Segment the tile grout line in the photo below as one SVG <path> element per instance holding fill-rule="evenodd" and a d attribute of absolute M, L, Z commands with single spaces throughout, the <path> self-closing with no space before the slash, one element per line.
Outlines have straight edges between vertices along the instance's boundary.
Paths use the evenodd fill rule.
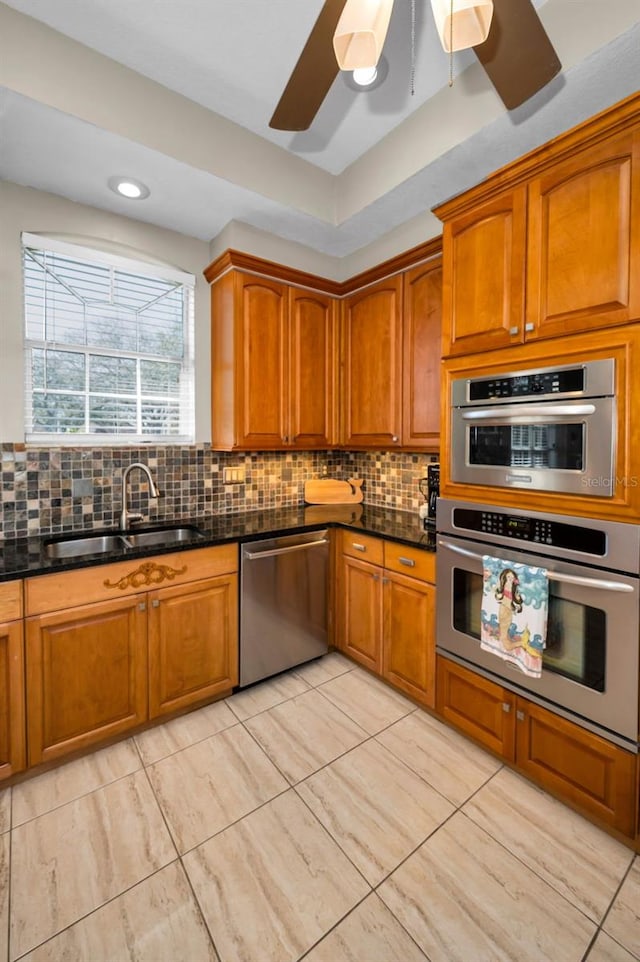
<path fill-rule="evenodd" d="M 632 852 L 632 856 L 631 861 L 612 897 L 606 910 L 603 915 L 600 923 L 594 936 L 594 942 L 598 935 L 602 932 L 627 951 L 634 957 L 637 958 L 636 953 L 626 946 L 604 929 L 605 922 L 611 912 L 614 904 L 620 894 L 621 890 L 633 869 L 636 859 L 640 857 Z"/>
<path fill-rule="evenodd" d="M 630 849 L 631 861 L 625 872 L 622 879 L 616 888 L 613 896 L 600 922 L 590 917 L 584 909 L 577 905 L 566 895 L 562 893 L 554 882 L 545 878 L 534 868 L 526 863 L 522 857 L 508 847 L 503 841 L 474 819 L 472 815 L 463 810 L 468 803 L 504 769 L 511 771 L 503 765 L 459 807 L 458 811 L 468 819 L 473 825 L 484 833 L 534 875 L 544 884 L 551 888 L 556 894 L 584 916 L 590 923 L 596 925 L 596 931 L 594 938 L 600 930 L 618 894 L 634 863 L 634 853 Z M 534 786 L 546 796 L 553 800 L 555 798 L 538 786 Z"/>

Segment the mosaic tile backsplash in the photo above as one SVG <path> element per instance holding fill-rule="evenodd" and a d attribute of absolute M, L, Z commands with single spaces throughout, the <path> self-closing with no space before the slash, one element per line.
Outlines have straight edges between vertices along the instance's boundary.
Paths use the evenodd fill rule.
<path fill-rule="evenodd" d="M 0 498 L 0 540 L 90 529 L 117 527 L 122 506 L 122 471 L 130 463 L 142 461 L 150 468 L 162 495 L 158 500 L 149 499 L 146 480 L 140 471 L 131 473 L 129 508 L 143 513 L 146 521 L 167 521 L 296 505 L 303 502 L 304 481 L 314 478 L 363 478 L 364 503 L 416 512 L 422 499 L 417 485 L 433 455 L 386 452 L 263 452 L 239 455 L 213 452 L 209 445 L 172 446 L 44 448 L 15 444 L 0 444 L 2 487 Z M 245 483 L 224 484 L 224 467 L 245 467 Z"/>

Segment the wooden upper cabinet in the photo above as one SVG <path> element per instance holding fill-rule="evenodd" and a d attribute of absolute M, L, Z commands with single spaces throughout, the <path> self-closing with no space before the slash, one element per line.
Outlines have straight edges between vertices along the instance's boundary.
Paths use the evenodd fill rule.
<path fill-rule="evenodd" d="M 482 352 L 540 338 L 555 338 L 640 320 L 640 95 L 636 94 L 499 170 L 473 189 L 443 204 L 435 212 L 444 221 L 443 357 Z"/>
<path fill-rule="evenodd" d="M 212 283 L 212 447 L 217 450 L 267 450 L 328 447 L 334 442 L 335 344 L 336 306 L 331 295 L 294 288 L 283 282 L 236 271 L 230 271 Z"/>
<path fill-rule="evenodd" d="M 640 132 L 631 132 L 577 153 L 569 159 L 552 167 L 529 185 L 529 216 L 527 272 L 527 320 L 531 337 L 554 336 L 628 322 L 640 317 L 640 280 L 636 266 L 640 261 Z"/>
<path fill-rule="evenodd" d="M 279 282 L 239 275 L 237 281 L 240 288 L 237 299 L 239 347 L 236 360 L 236 443 L 238 447 L 257 448 L 280 447 L 286 443 L 287 349 L 287 287 Z"/>
<path fill-rule="evenodd" d="M 518 187 L 457 216 L 445 224 L 443 235 L 443 355 L 450 356 L 500 348 L 522 341 L 524 333 L 524 287 L 526 224 L 526 188 Z"/>
<path fill-rule="evenodd" d="M 375 447 L 392 448 L 401 445 L 402 423 L 402 275 L 396 275 L 349 296 L 343 301 L 342 338 L 343 380 L 342 387 L 342 445 L 350 447 Z"/>
<path fill-rule="evenodd" d="M 438 257 L 406 272 L 404 276 L 403 306 L 403 392 L 402 445 L 414 449 L 424 448 L 437 450 L 439 442 L 441 329 L 442 321 L 442 258 Z"/>
<path fill-rule="evenodd" d="M 289 384 L 287 442 L 298 448 L 326 448 L 335 443 L 335 397 L 336 339 L 335 335 L 337 311 L 335 299 L 331 296 L 290 287 L 288 316 L 289 332 Z"/>

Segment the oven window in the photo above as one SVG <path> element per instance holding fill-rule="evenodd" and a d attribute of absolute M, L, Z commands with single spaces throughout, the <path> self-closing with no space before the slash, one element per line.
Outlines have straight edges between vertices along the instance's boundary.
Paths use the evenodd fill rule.
<path fill-rule="evenodd" d="M 600 693 L 605 690 L 606 634 L 606 614 L 603 610 L 562 598 L 554 594 L 552 582 L 550 588 L 546 647 L 543 656 L 543 669 L 562 675 Z M 483 583 L 481 575 L 462 569 L 455 568 L 453 574 L 453 624 L 457 631 L 480 640 L 480 617 Z"/>
<path fill-rule="evenodd" d="M 583 470 L 585 424 L 566 424 L 504 425 L 477 425 L 469 427 L 469 462 L 473 465 L 506 466 L 551 469 Z"/>

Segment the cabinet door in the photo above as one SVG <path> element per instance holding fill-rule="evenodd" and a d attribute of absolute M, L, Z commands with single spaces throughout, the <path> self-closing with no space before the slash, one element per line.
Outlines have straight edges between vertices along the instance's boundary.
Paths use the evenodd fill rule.
<path fill-rule="evenodd" d="M 236 444 L 237 448 L 274 449 L 285 447 L 288 381 L 286 360 L 287 350 L 287 286 L 281 283 L 240 274 L 236 280 L 236 340 L 235 362 L 236 368 L 235 395 Z"/>
<path fill-rule="evenodd" d="M 329 296 L 293 288 L 289 292 L 289 380 L 290 390 L 287 441 L 294 447 L 311 449 L 326 448 L 335 443 L 334 419 L 336 390 L 335 381 L 335 339 L 336 307 L 334 299 Z"/>
<path fill-rule="evenodd" d="M 553 793 L 591 814 L 630 837 L 635 835 L 635 770 L 636 756 L 559 716 L 521 698 L 517 698 L 516 749 L 517 766 L 528 776 Z"/>
<path fill-rule="evenodd" d="M 151 718 L 182 708 L 231 690 L 238 682 L 237 575 L 231 574 L 182 586 L 161 589 L 149 595 L 149 714 Z"/>
<path fill-rule="evenodd" d="M 343 305 L 343 349 L 344 379 L 342 393 L 343 445 L 356 447 L 398 447 L 401 442 L 402 391 L 402 278 L 396 276 L 374 285 L 346 299 Z"/>
<path fill-rule="evenodd" d="M 385 679 L 429 707 L 435 707 L 435 634 L 434 630 L 435 588 L 429 584 L 384 570 L 384 612 L 382 674 Z"/>
<path fill-rule="evenodd" d="M 415 450 L 424 449 L 437 450 L 440 436 L 440 370 L 442 314 L 442 258 L 438 258 L 406 272 L 404 276 L 403 307 L 403 421 L 402 444 Z"/>
<path fill-rule="evenodd" d="M 351 657 L 368 668 L 379 673 L 381 669 L 382 605 L 382 569 L 375 566 L 344 555 L 342 560 L 340 594 L 340 647 Z"/>
<path fill-rule="evenodd" d="M 27 708 L 29 761 L 31 765 L 57 758 L 122 732 L 143 722 L 147 716 L 147 658 L 145 601 L 141 595 L 89 605 L 27 619 Z"/>
<path fill-rule="evenodd" d="M 640 135 L 636 131 L 575 154 L 570 160 L 553 166 L 529 186 L 528 266 L 527 271 L 527 321 L 532 333 L 526 336 L 550 337 L 628 322 L 640 316 L 640 280 L 636 266 L 640 260 Z"/>
<path fill-rule="evenodd" d="M 0 625 L 0 780 L 11 776 L 25 768 L 25 729 L 24 696 L 25 685 L 23 651 L 23 630 L 21 621 Z"/>
<path fill-rule="evenodd" d="M 437 657 L 437 711 L 445 719 L 492 751 L 510 760 L 514 759 L 514 714 L 515 696 L 498 685 L 444 658 Z"/>
<path fill-rule="evenodd" d="M 524 301 L 526 222 L 526 194 L 523 186 L 503 194 L 452 220 L 445 225 L 443 235 L 443 356 L 487 351 L 521 342 L 524 336 Z"/>

